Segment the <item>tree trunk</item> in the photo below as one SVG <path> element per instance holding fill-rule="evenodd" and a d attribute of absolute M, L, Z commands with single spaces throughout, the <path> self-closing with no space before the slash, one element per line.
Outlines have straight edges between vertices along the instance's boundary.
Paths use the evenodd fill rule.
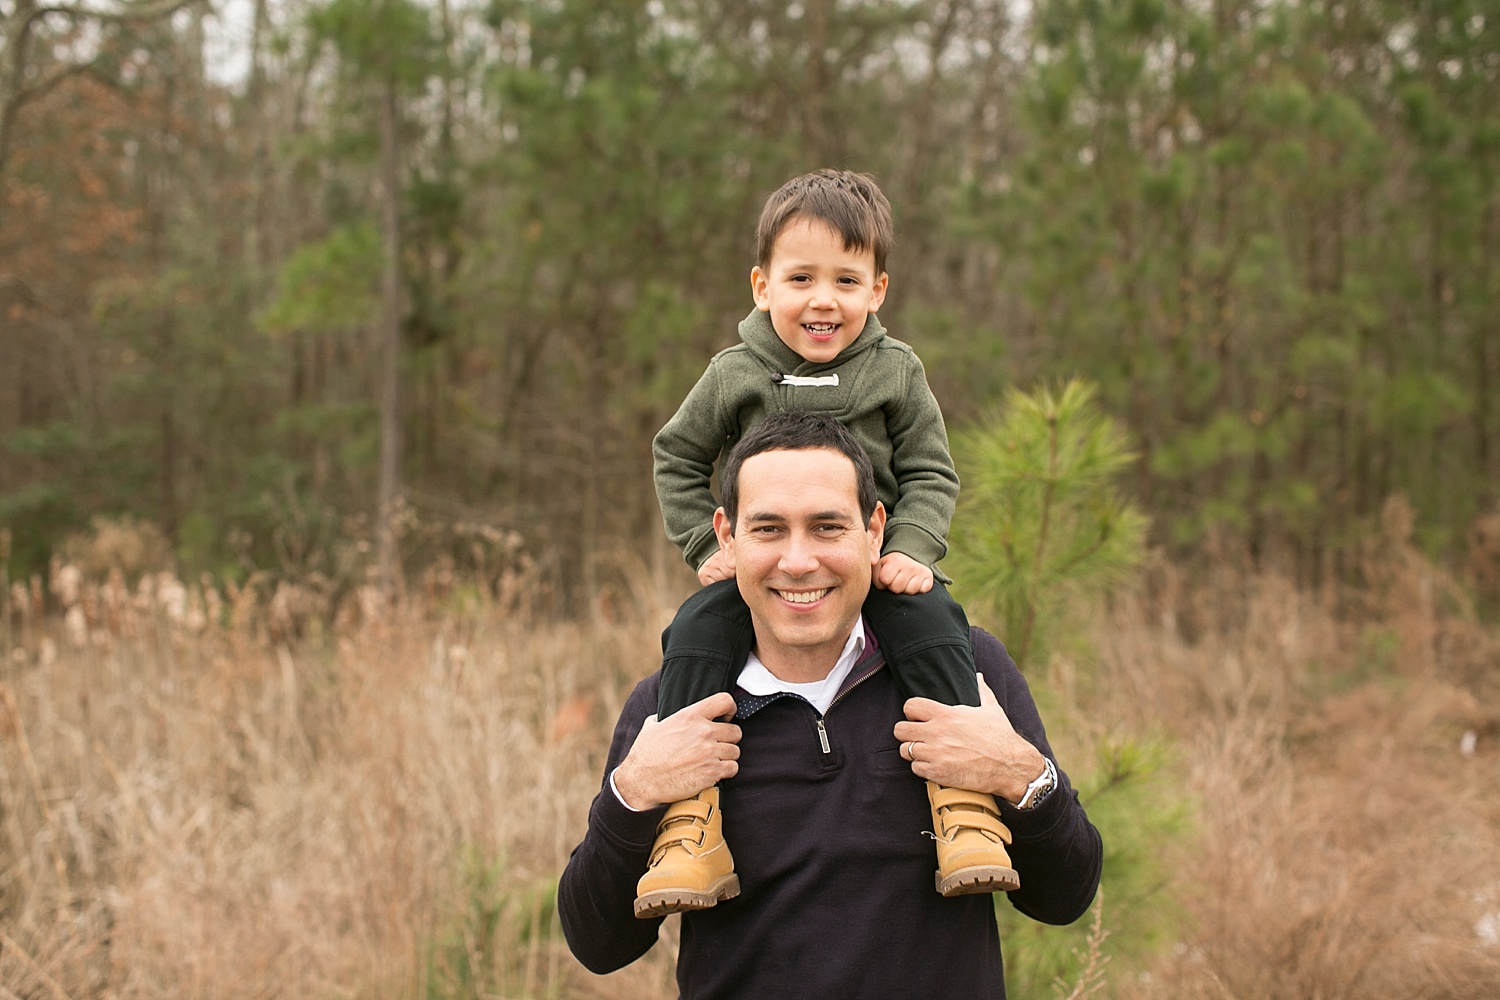
<path fill-rule="evenodd" d="M 383 246 L 380 392 L 380 450 L 378 488 L 377 557 L 381 585 L 388 596 L 396 595 L 400 582 L 395 519 L 400 490 L 401 425 L 399 409 L 399 374 L 401 339 L 401 257 L 398 112 L 395 80 L 387 78 L 381 97 L 380 130 L 383 187 L 382 198 L 382 242 Z"/>
<path fill-rule="evenodd" d="M 169 284 L 154 310 L 157 332 L 158 374 L 164 389 L 159 395 L 157 419 L 160 436 L 157 474 L 158 498 L 158 519 L 165 536 L 175 543 L 178 525 L 177 496 L 177 421 L 174 409 L 174 393 L 164 387 L 175 385 L 178 376 L 176 360 L 177 318 Z M 169 256 L 166 244 L 169 224 L 169 200 L 174 197 L 178 184 L 171 148 L 180 69 L 175 60 L 169 60 L 166 67 L 155 162 L 152 167 L 153 182 L 148 182 L 146 195 L 149 215 L 148 252 L 153 272 L 166 284 L 169 271 Z"/>

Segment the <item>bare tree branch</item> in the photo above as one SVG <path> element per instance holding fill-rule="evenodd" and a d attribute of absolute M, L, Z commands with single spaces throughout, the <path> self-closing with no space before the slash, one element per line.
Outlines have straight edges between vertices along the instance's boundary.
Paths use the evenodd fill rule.
<path fill-rule="evenodd" d="M 23 28 L 41 18 L 54 14 L 65 16 L 77 20 L 90 20 L 103 23 L 138 23 L 151 21 L 167 17 L 202 0 L 163 0 L 157 3 L 126 4 L 120 9 L 97 8 L 81 4 L 65 4 L 25 5 L 30 7 L 23 19 Z"/>
<path fill-rule="evenodd" d="M 70 77 L 94 71 L 94 59 L 62 65 L 44 73 L 38 81 L 27 81 L 36 26 L 50 16 L 64 17 L 74 23 L 89 22 L 100 24 L 143 24 L 164 19 L 203 0 L 158 0 L 133 4 L 127 3 L 111 8 L 80 4 L 37 3 L 32 0 L 19 0 L 9 16 L 0 16 L 0 101 L 0 178 L 4 175 L 14 137 L 15 124 L 21 108 L 43 96 Z"/>

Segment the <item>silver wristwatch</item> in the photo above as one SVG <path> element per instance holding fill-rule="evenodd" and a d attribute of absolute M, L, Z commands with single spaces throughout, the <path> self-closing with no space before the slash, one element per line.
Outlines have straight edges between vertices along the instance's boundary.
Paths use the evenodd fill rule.
<path fill-rule="evenodd" d="M 1017 805 L 1017 810 L 1026 811 L 1034 809 L 1056 788 L 1058 781 L 1057 769 L 1051 759 L 1044 756 L 1045 771 L 1029 784 L 1021 800 Z"/>

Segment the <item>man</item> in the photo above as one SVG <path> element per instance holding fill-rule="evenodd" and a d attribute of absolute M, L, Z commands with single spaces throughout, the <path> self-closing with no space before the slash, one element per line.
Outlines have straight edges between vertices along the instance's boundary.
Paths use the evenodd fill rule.
<path fill-rule="evenodd" d="M 635 891 L 660 827 L 681 833 L 665 847 L 703 876 L 697 898 L 685 900 L 677 978 L 683 1000 L 713 997 L 1004 997 L 1003 969 L 991 896 L 935 893 L 930 836 L 962 866 L 968 853 L 1004 855 L 1000 837 L 1014 835 L 1009 856 L 1021 886 L 1007 898 L 1024 913 L 1047 923 L 1070 923 L 1086 911 L 1098 886 L 1101 841 L 1054 761 L 1027 685 L 997 640 L 977 628 L 972 633 L 983 703 L 974 708 L 904 698 L 859 619 L 886 523 L 864 451 L 842 426 L 824 415 L 795 412 L 769 417 L 735 445 L 721 473 L 724 506 L 714 516 L 719 545 L 751 612 L 755 643 L 735 695 L 719 694 L 657 721 L 657 674 L 638 684 L 621 713 L 588 830 L 561 878 L 557 905 L 569 944 L 584 966 L 602 974 L 633 962 L 656 942 L 659 919 L 636 919 Z M 923 780 L 994 795 L 1003 817 L 963 801 L 930 807 Z"/>

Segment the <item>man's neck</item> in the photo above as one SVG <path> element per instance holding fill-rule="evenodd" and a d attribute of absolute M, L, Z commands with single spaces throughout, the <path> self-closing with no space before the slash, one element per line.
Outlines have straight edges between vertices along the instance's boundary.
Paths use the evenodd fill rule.
<path fill-rule="evenodd" d="M 820 670 L 816 667 L 794 675 L 799 677 L 817 674 L 809 680 L 800 680 L 772 672 L 753 651 L 738 678 L 738 687 L 751 696 L 769 696 L 779 693 L 795 694 L 808 701 L 820 713 L 827 711 L 846 682 L 852 670 L 867 648 L 868 639 L 861 620 L 852 629 L 838 657 L 832 666 Z"/>
<path fill-rule="evenodd" d="M 811 648 L 791 648 L 780 646 L 770 649 L 758 641 L 752 649 L 757 658 L 773 676 L 783 681 L 796 684 L 811 683 L 823 680 L 840 662 L 856 635 L 863 640 L 864 632 L 862 619 L 856 621 L 842 643 L 836 647 L 830 645 Z"/>

